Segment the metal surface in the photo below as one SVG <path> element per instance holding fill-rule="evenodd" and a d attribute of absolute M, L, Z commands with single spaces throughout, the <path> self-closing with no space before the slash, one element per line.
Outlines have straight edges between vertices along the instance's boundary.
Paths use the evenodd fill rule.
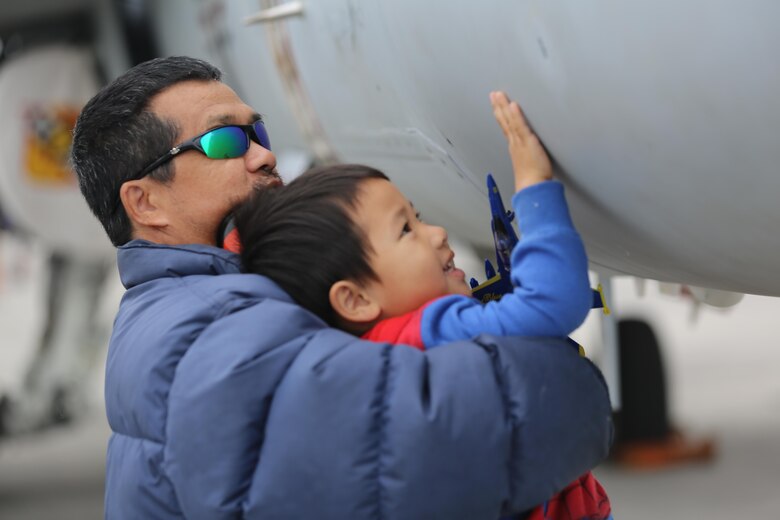
<path fill-rule="evenodd" d="M 483 2 L 322 0 L 307 6 L 306 16 L 287 21 L 300 74 L 330 141 L 343 160 L 373 163 L 385 169 L 428 218 L 447 225 L 456 233 L 484 247 L 489 240 L 481 225 L 486 211 L 480 194 L 484 173 L 494 171 L 503 191 L 509 192 L 511 174 L 503 140 L 489 112 L 487 92 L 503 88 L 519 101 L 556 162 L 593 264 L 616 272 L 743 292 L 780 295 L 780 249 L 775 229 L 780 207 L 775 201 L 780 185 L 775 165 L 780 161 L 780 105 L 773 101 L 780 90 L 780 64 L 775 57 L 780 35 L 772 25 L 780 16 L 780 4 L 756 0 L 741 3 L 688 0 L 667 8 L 655 2 Z M 462 167 L 443 161 L 426 141 L 432 142 Z M 423 140 L 408 138 L 410 128 Z"/>
<path fill-rule="evenodd" d="M 485 173 L 493 172 L 506 198 L 511 191 L 510 165 L 502 137 L 491 115 L 486 93 L 501 88 L 519 101 L 554 159 L 593 265 L 601 270 L 730 291 L 780 295 L 780 244 L 775 229 L 780 219 L 778 164 L 780 160 L 780 63 L 775 56 L 780 34 L 773 25 L 780 16 L 780 4 L 772 1 L 685 0 L 669 5 L 652 2 L 501 1 L 323 0 L 305 3 L 305 13 L 246 28 L 241 20 L 263 8 L 298 11 L 294 4 L 268 0 L 171 0 L 151 4 L 163 54 L 189 54 L 212 60 L 226 71 L 226 80 L 251 104 L 266 115 L 276 151 L 305 150 L 322 160 L 365 162 L 384 169 L 427 218 L 477 247 L 491 247 L 483 225 L 489 214 L 483 187 Z"/>
<path fill-rule="evenodd" d="M 248 16 L 243 20 L 245 24 L 249 25 L 259 23 L 264 23 L 294 16 L 298 16 L 304 14 L 304 6 L 302 2 L 296 1 L 286 3 L 268 7 L 261 11 L 253 15 Z"/>

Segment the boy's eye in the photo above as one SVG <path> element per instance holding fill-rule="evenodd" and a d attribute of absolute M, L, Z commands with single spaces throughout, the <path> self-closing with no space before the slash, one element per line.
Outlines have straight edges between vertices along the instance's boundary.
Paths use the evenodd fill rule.
<path fill-rule="evenodd" d="M 422 222 L 421 214 L 419 211 L 415 213 L 415 217 L 418 221 Z"/>
<path fill-rule="evenodd" d="M 412 231 L 411 227 L 408 221 L 406 223 L 405 221 L 401 234 L 401 236 L 403 236 Z"/>

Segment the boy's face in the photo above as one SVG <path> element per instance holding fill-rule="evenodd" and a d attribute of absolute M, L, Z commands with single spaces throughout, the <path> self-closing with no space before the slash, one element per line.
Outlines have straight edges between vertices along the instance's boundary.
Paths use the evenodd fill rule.
<path fill-rule="evenodd" d="M 411 204 L 391 182 L 379 179 L 369 179 L 362 184 L 354 219 L 367 236 L 373 250 L 369 258 L 371 267 L 380 280 L 366 283 L 366 289 L 382 309 L 381 318 L 396 316 L 413 310 L 434 298 L 450 294 L 472 295 L 465 279 L 465 273 L 453 265 L 454 254 L 448 245 L 446 229 L 421 222 Z"/>

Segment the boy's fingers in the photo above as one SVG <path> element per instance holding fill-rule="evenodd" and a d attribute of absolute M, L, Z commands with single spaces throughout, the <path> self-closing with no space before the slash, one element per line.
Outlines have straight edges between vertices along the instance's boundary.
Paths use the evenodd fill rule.
<path fill-rule="evenodd" d="M 505 93 L 498 91 L 491 93 L 491 101 L 494 111 L 494 115 L 505 136 L 508 138 L 512 134 L 517 135 L 517 133 L 512 122 L 511 105 Z"/>
<path fill-rule="evenodd" d="M 522 135 L 521 131 L 522 125 L 521 118 L 519 110 L 519 106 L 515 102 L 511 102 L 506 109 L 506 115 L 508 122 L 509 127 L 511 132 L 518 135 Z"/>
<path fill-rule="evenodd" d="M 511 131 L 509 126 L 509 122 L 507 117 L 505 111 L 500 108 L 494 109 L 494 115 L 502 131 L 507 138 Z"/>
<path fill-rule="evenodd" d="M 523 144 L 534 135 L 527 123 L 524 113 L 518 103 L 510 100 L 504 92 L 500 91 L 494 91 L 490 93 L 490 99 L 493 109 L 494 115 L 506 138 L 511 142 L 515 140 L 519 143 Z"/>
<path fill-rule="evenodd" d="M 494 114 L 506 137 L 517 136 L 521 142 L 528 138 L 532 133 L 528 125 L 523 112 L 518 103 L 514 101 L 510 101 L 507 95 L 501 91 L 495 91 L 490 93 L 490 99 L 494 110 Z"/>
<path fill-rule="evenodd" d="M 509 133 L 509 123 L 504 106 L 505 102 L 501 98 L 498 92 L 491 92 L 490 99 L 493 109 L 494 116 L 505 136 L 508 137 Z"/>
<path fill-rule="evenodd" d="M 517 134 L 523 139 L 530 137 L 531 133 L 523 112 L 519 105 L 515 102 L 513 102 L 508 106 L 509 117 L 509 122 L 512 132 Z"/>
<path fill-rule="evenodd" d="M 496 96 L 498 101 L 503 105 L 508 105 L 510 101 L 508 97 L 505 92 L 501 91 L 496 91 Z"/>

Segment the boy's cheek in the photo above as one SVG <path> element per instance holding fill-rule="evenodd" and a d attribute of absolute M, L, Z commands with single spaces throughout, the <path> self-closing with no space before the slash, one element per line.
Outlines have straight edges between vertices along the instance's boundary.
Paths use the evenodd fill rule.
<path fill-rule="evenodd" d="M 453 295 L 457 295 L 472 296 L 472 292 L 471 289 L 465 281 L 451 281 L 448 283 L 449 287 L 449 294 Z"/>

